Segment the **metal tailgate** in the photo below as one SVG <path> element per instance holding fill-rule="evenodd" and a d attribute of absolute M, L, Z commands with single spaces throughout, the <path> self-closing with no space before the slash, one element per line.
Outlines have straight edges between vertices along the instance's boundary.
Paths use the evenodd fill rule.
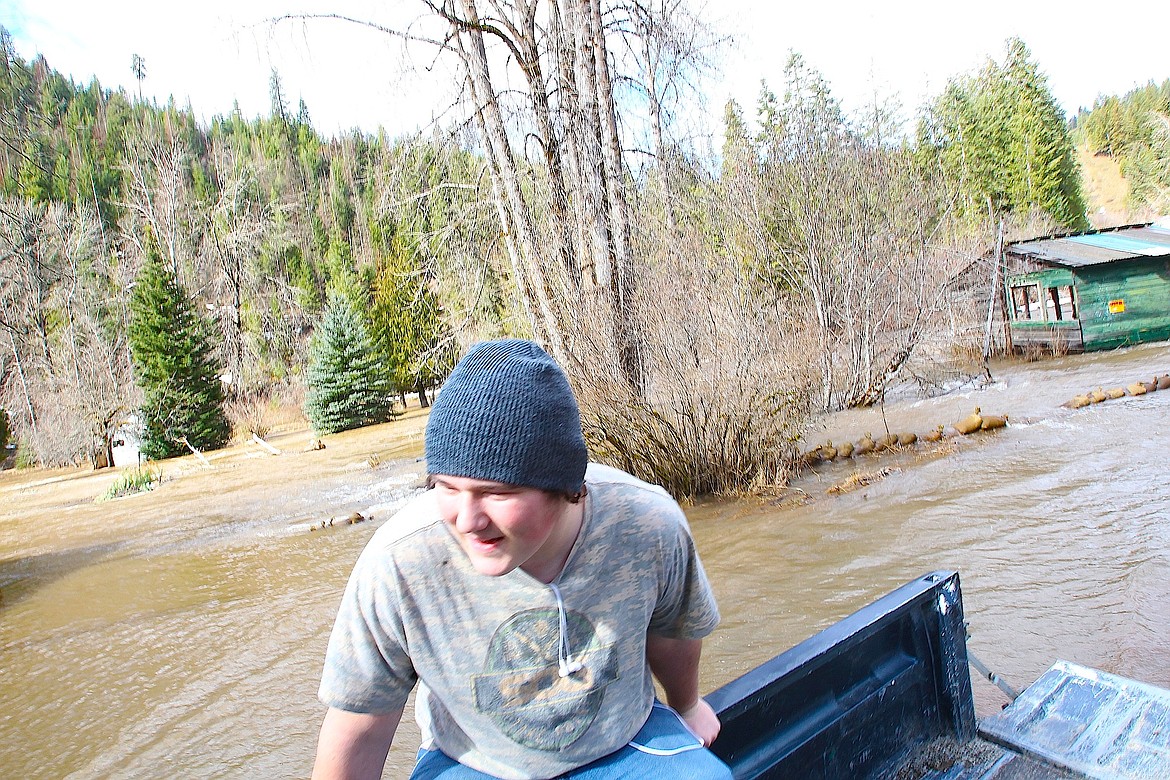
<path fill-rule="evenodd" d="M 1019 752 L 1100 780 L 1167 780 L 1170 776 L 1170 691 L 1065 661 L 1058 661 L 1003 712 L 984 719 L 979 725 L 981 736 Z"/>

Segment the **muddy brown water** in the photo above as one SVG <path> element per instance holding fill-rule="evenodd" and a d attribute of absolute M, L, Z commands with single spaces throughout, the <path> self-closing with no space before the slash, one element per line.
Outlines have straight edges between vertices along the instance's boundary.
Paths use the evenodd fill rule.
<path fill-rule="evenodd" d="M 374 530 L 418 487 L 423 417 L 417 410 L 396 423 L 328 438 L 326 450 L 306 452 L 304 431 L 272 437 L 278 457 L 249 444 L 212 454 L 210 470 L 185 457 L 162 465 L 166 481 L 152 493 L 95 504 L 115 474 L 69 471 L 0 475 L 0 759 L 5 776 L 31 778 L 267 778 L 308 776 L 322 710 L 315 697 L 321 659 L 340 593 L 355 558 Z M 1059 405 L 1078 392 L 1120 385 L 1170 371 L 1170 344 L 1029 364 L 996 364 L 990 386 L 961 388 L 933 400 L 891 397 L 884 408 L 835 415 L 808 436 L 813 443 L 909 430 L 920 434 L 963 417 L 977 404 L 987 413 L 1010 415 L 1008 428 L 900 453 L 823 465 L 804 475 L 783 500 L 701 502 L 687 509 L 725 619 L 704 647 L 704 688 L 719 686 L 911 578 L 938 568 L 960 570 L 973 652 L 1014 686 L 1023 688 L 1059 657 L 1170 687 L 1170 437 L 1170 391 L 1114 400 L 1074 412 Z M 384 776 L 406 777 L 418 736 L 413 723 L 405 722 Z M 976 678 L 977 709 L 990 713 L 1005 700 L 991 684 Z M 309 531 L 310 525 L 356 510 L 373 516 L 370 522 Z M 853 475 L 876 475 L 887 469 L 885 476 L 848 493 L 828 492 Z"/>

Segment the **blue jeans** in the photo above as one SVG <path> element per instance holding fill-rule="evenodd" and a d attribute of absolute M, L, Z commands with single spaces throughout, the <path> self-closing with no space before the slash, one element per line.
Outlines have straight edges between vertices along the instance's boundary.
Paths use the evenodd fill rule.
<path fill-rule="evenodd" d="M 610 754 L 557 777 L 564 780 L 645 780 L 649 778 L 665 777 L 671 780 L 732 780 L 731 771 L 693 735 L 674 711 L 656 702 L 647 721 L 629 744 Z M 419 751 L 419 758 L 409 780 L 495 780 L 491 776 L 460 764 L 436 749 Z"/>

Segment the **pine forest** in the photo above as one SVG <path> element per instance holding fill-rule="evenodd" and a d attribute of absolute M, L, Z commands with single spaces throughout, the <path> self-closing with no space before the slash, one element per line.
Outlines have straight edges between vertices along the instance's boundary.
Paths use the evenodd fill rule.
<path fill-rule="evenodd" d="M 892 383 L 911 382 L 930 394 L 984 374 L 995 242 L 1090 228 L 1076 148 L 1120 161 L 1135 219 L 1170 211 L 1170 80 L 1100 100 L 1074 117 L 1064 116 L 1024 41 L 1012 39 L 977 72 L 955 75 L 920 115 L 908 120 L 894 97 L 847 116 L 821 74 L 794 51 L 782 73 L 767 75 L 755 106 L 725 105 L 719 141 L 694 140 L 676 120 L 687 112 L 719 39 L 681 5 L 602 7 L 600 2 L 541 4 L 547 19 L 518 18 L 525 7 L 488 1 L 478 10 L 508 24 L 484 24 L 474 3 L 446 3 L 417 37 L 460 66 L 464 120 L 401 138 L 355 131 L 324 138 L 274 70 L 268 116 L 225 115 L 197 122 L 197 106 L 146 102 L 130 92 L 66 79 L 41 56 L 25 62 L 0 29 L 0 436 L 14 444 L 17 465 L 111 464 L 111 444 L 129 419 L 141 421 L 144 454 L 157 459 L 263 434 L 289 411 L 319 435 L 394 419 L 410 396 L 425 405 L 461 353 L 474 341 L 508 335 L 535 338 L 565 366 L 580 400 L 592 455 L 663 485 L 678 495 L 727 494 L 782 485 L 793 467 L 802 430 L 821 411 L 878 403 Z"/>

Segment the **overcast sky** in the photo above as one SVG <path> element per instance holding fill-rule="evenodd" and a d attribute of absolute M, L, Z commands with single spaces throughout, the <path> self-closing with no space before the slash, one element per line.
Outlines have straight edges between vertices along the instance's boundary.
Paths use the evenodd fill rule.
<path fill-rule="evenodd" d="M 203 120 L 229 112 L 236 100 L 247 118 L 269 112 L 268 75 L 276 67 L 293 111 L 303 97 L 316 128 L 327 136 L 356 126 L 373 133 L 380 125 L 393 134 L 425 127 L 453 101 L 442 67 L 416 55 L 412 72 L 399 43 L 381 33 L 338 22 L 265 24 L 265 19 L 283 13 L 331 11 L 381 21 L 409 21 L 421 6 L 409 0 L 205 0 L 183 4 L 140 0 L 0 0 L 0 21 L 13 36 L 17 50 L 26 60 L 42 52 L 51 66 L 83 83 L 96 75 L 104 86 L 138 91 L 130 66 L 133 53 L 145 59 L 144 94 L 163 102 L 172 94 L 181 105 L 188 101 Z M 1002 59 L 1007 37 L 1022 37 L 1066 113 L 1091 104 L 1099 94 L 1121 94 L 1142 83 L 1170 78 L 1165 36 L 1170 26 L 1170 2 L 1143 0 L 1103 3 L 986 0 L 964 4 L 924 0 L 889 0 L 885 2 L 806 2 L 798 4 L 776 0 L 711 0 L 707 19 L 733 39 L 722 60 L 722 72 L 706 88 L 708 108 L 718 132 L 724 102 L 734 96 L 751 119 L 761 79 L 782 92 L 782 69 L 789 50 L 795 50 L 824 75 L 847 110 L 857 110 L 874 90 L 899 96 L 908 114 L 941 91 L 949 77 L 976 70 L 989 58 Z"/>

